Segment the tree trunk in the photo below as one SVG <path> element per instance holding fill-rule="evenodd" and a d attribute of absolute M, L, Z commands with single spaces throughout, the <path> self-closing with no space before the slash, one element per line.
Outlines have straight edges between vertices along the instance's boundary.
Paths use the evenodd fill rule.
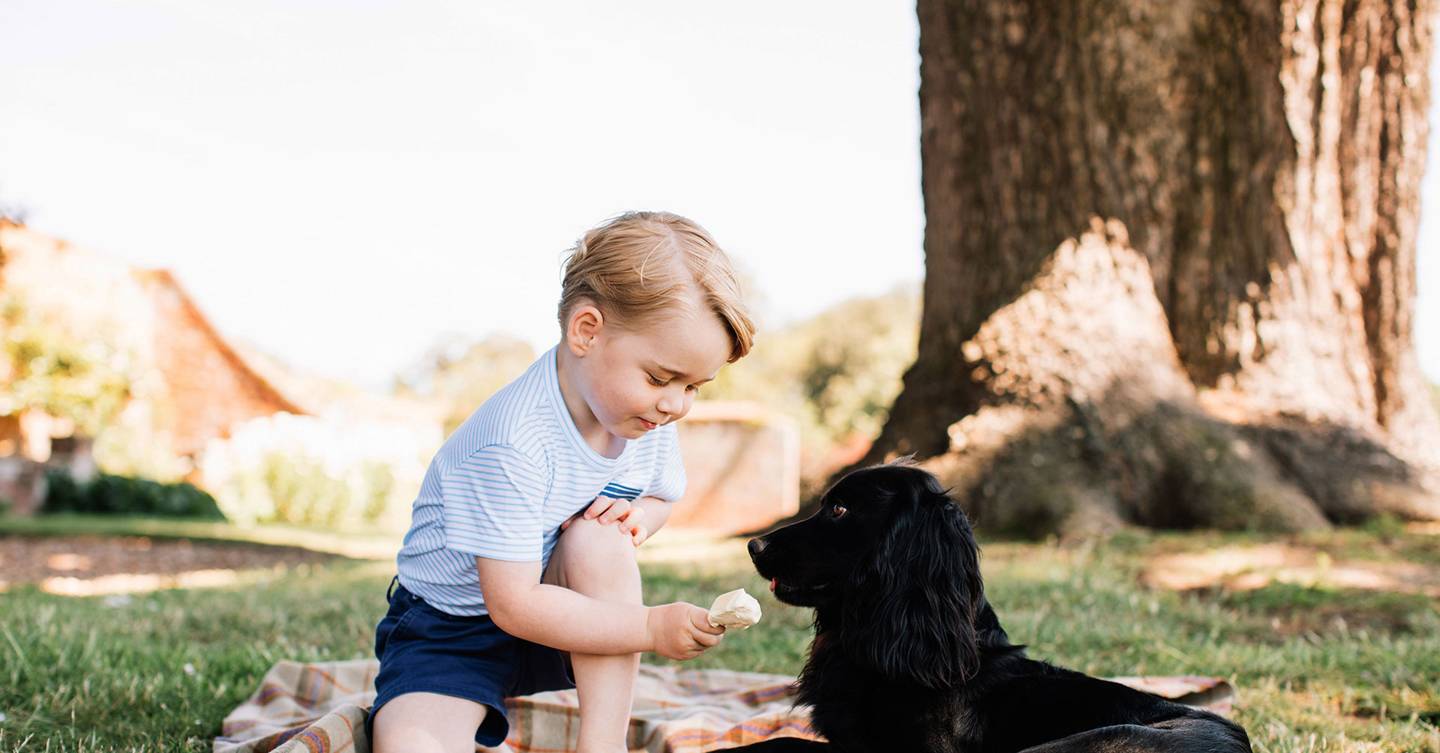
<path fill-rule="evenodd" d="M 1432 7 L 1430 0 L 919 0 L 926 277 L 918 358 L 866 463 L 907 452 L 922 456 L 1000 526 L 1030 531 L 1114 524 L 1315 527 L 1387 511 L 1409 517 L 1440 517 L 1432 476 L 1440 463 L 1440 429 L 1412 348 L 1416 239 L 1425 145 Z"/>

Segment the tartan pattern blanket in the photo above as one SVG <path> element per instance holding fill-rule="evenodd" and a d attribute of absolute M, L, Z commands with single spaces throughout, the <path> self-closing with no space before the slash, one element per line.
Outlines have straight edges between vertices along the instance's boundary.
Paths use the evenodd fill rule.
<path fill-rule="evenodd" d="M 669 666 L 641 665 L 628 737 L 629 749 L 649 753 L 702 753 L 784 736 L 820 739 L 809 727 L 807 707 L 795 707 L 791 687 L 794 677 L 724 670 L 692 670 Z M 374 696 L 373 682 L 379 665 L 374 659 L 309 664 L 287 661 L 278 662 L 263 678 L 257 691 L 223 720 L 221 736 L 214 740 L 213 753 L 370 753 L 363 721 Z M 506 701 L 511 724 L 511 735 L 502 748 L 476 750 L 510 753 L 562 753 L 573 750 L 578 729 L 578 701 L 574 690 L 544 692 Z M 1143 690 L 1222 713 L 1228 712 L 1234 691 L 1221 679 L 1198 677 L 1127 677 L 1113 679 Z"/>

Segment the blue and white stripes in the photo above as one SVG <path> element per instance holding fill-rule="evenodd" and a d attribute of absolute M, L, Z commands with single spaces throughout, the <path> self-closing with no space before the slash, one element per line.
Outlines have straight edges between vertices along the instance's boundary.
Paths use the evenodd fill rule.
<path fill-rule="evenodd" d="M 490 398 L 446 441 L 429 466 L 412 509 L 412 524 L 397 559 L 401 584 L 437 608 L 459 616 L 486 613 L 473 558 L 547 562 L 559 535 L 559 525 L 601 495 L 629 500 L 648 495 L 672 502 L 684 495 L 685 475 L 674 425 L 662 426 L 627 444 L 619 457 L 605 458 L 584 442 L 570 417 L 560 393 L 554 347 L 539 358 L 525 373 Z"/>
<path fill-rule="evenodd" d="M 640 495 L 641 489 L 632 487 L 628 487 L 618 483 L 612 482 L 602 490 L 601 495 L 612 498 L 632 501 Z"/>

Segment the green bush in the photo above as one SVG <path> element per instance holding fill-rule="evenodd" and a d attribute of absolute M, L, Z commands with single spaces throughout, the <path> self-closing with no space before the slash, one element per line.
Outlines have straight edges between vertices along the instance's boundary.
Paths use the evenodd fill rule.
<path fill-rule="evenodd" d="M 328 469 L 322 459 L 300 454 L 274 450 L 264 453 L 254 465 L 245 467 L 224 477 L 216 489 L 227 518 L 237 521 L 281 522 L 299 525 L 350 528 L 362 528 L 376 524 L 394 506 L 411 500 L 397 482 L 395 469 L 379 460 L 360 460 L 343 469 Z"/>
<path fill-rule="evenodd" d="M 65 471 L 51 470 L 46 473 L 47 491 L 42 513 L 78 512 L 84 513 L 148 515 L 218 520 L 225 519 L 214 499 L 208 494 L 186 482 L 163 484 L 148 479 L 102 474 L 87 483 L 78 482 Z"/>
<path fill-rule="evenodd" d="M 267 455 L 262 470 L 264 484 L 274 502 L 276 520 L 303 525 L 337 526 L 355 514 L 351 509 L 352 491 L 347 479 L 330 474 L 320 460 L 303 456 L 289 456 L 275 451 Z"/>
<path fill-rule="evenodd" d="M 136 356 L 126 344 L 93 333 L 92 328 L 105 329 L 102 323 L 84 321 L 68 310 L 30 300 L 13 287 L 0 290 L 0 415 L 38 408 L 52 415 L 73 420 L 81 433 L 92 436 L 113 421 L 133 393 L 133 385 L 139 378 Z"/>
<path fill-rule="evenodd" d="M 89 507 L 84 487 L 65 471 L 49 470 L 46 474 L 46 496 L 42 506 L 42 512 L 63 512 L 84 510 Z"/>
<path fill-rule="evenodd" d="M 440 438 L 390 425 L 361 426 L 315 417 L 281 413 L 248 421 L 234 428 L 228 439 L 211 441 L 199 463 L 205 488 L 213 493 L 225 518 L 237 524 L 278 523 L 355 530 L 408 526 L 411 502 Z"/>

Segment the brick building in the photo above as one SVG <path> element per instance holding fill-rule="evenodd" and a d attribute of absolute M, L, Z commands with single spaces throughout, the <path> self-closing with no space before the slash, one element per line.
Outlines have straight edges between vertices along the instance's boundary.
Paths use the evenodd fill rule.
<path fill-rule="evenodd" d="M 137 270 L 5 219 L 0 219 L 0 289 L 32 315 L 75 341 L 104 341 L 108 354 L 124 362 L 133 379 L 128 410 L 139 409 L 157 424 L 157 434 L 169 438 L 173 454 L 194 458 L 211 438 L 222 437 L 238 422 L 283 411 L 301 415 L 307 412 L 250 367 L 214 328 L 174 277 L 165 270 Z M 0 497 L 9 499 L 16 512 L 32 511 L 44 489 L 35 482 L 42 464 L 63 466 L 83 476 L 94 469 L 88 437 L 77 437 L 74 422 L 48 414 L 38 406 L 21 404 L 12 396 L 0 395 Z"/>
<path fill-rule="evenodd" d="M 175 413 L 169 424 L 175 450 L 182 455 L 193 456 L 202 451 L 209 439 L 227 436 L 230 427 L 248 419 L 284 412 L 300 415 L 308 413 L 252 368 L 215 329 L 169 271 L 162 270 L 134 271 L 133 276 L 147 294 L 155 311 L 154 350 L 155 365 L 165 384 L 165 391 Z"/>

